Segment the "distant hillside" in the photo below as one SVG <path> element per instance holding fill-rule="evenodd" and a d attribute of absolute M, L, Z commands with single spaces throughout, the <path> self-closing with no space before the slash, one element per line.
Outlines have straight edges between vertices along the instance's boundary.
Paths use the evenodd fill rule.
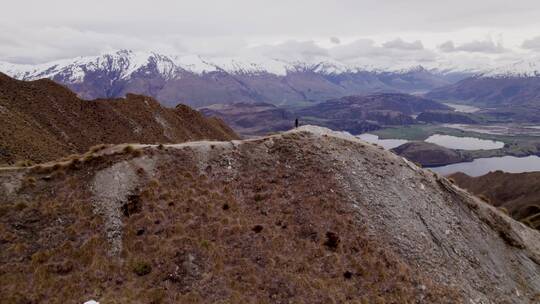
<path fill-rule="evenodd" d="M 236 134 L 219 119 L 205 118 L 199 113 L 184 105 L 171 109 L 164 108 L 155 100 L 149 97 L 129 94 L 125 99 L 103 99 L 91 101 L 82 100 L 66 88 L 50 80 L 40 80 L 28 82 L 15 80 L 0 73 L 0 163 L 12 164 L 19 160 L 30 160 L 38 162 L 50 160 L 73 153 L 80 153 L 97 144 L 136 142 L 141 143 L 174 143 L 199 139 L 217 139 L 222 140 L 238 138 Z"/>
<path fill-rule="evenodd" d="M 341 98 L 329 100 L 297 111 L 297 114 L 305 119 L 319 118 L 324 123 L 330 121 L 334 124 L 336 129 L 354 131 L 354 124 L 367 123 L 382 125 L 406 125 L 415 123 L 413 116 L 422 112 L 433 110 L 451 110 L 446 105 L 427 99 L 406 94 L 397 94 L 386 93 L 382 94 L 375 94 L 364 96 L 349 96 Z M 368 131 L 358 128 L 357 133 Z M 353 128 L 348 126 L 353 124 Z"/>
<path fill-rule="evenodd" d="M 540 76 L 530 77 L 508 76 L 488 77 L 478 76 L 464 79 L 454 84 L 437 88 L 426 94 L 426 97 L 438 100 L 447 101 L 459 101 L 482 105 L 488 107 L 496 107 L 508 105 L 516 106 L 540 101 Z"/>
<path fill-rule="evenodd" d="M 83 303 L 91 299 L 104 303 L 387 303 L 512 303 L 521 304 L 538 303 L 540 292 L 540 233 L 517 222 L 500 211 L 451 184 L 447 179 L 421 169 L 400 157 L 349 135 L 311 126 L 305 126 L 291 132 L 245 141 L 204 142 L 159 146 L 136 145 L 129 149 L 122 145 L 87 153 L 67 161 L 32 167 L 0 170 L 0 299 L 6 303 Z"/>
<path fill-rule="evenodd" d="M 308 116 L 344 118 L 345 119 L 358 117 L 358 114 L 369 116 L 370 112 L 382 111 L 393 112 L 408 116 L 430 110 L 450 110 L 451 108 L 435 101 L 407 94 L 401 94 L 384 93 L 380 94 L 375 94 L 364 96 L 349 96 L 330 100 L 310 107 L 299 112 L 300 113 Z"/>
<path fill-rule="evenodd" d="M 198 109 L 202 114 L 209 117 L 217 117 L 223 120 L 237 132 L 241 134 L 250 135 L 289 130 L 294 126 L 295 115 L 291 112 L 268 103 L 235 103 L 231 104 L 218 104 Z"/>
<path fill-rule="evenodd" d="M 246 103 L 218 104 L 200 108 L 201 112 L 206 115 L 219 117 L 225 121 L 236 131 L 242 134 L 253 135 L 259 135 L 271 132 L 289 130 L 294 124 L 295 118 L 299 118 L 301 125 L 310 124 L 322 126 L 337 130 L 343 130 L 355 134 L 376 130 L 385 125 L 406 125 L 416 123 L 413 115 L 426 111 L 449 111 L 449 107 L 434 101 L 406 94 L 381 93 L 364 96 L 349 96 L 328 101 L 301 108 L 287 110 L 268 103 Z"/>
<path fill-rule="evenodd" d="M 429 111 L 427 112 L 423 112 L 419 114 L 416 118 L 417 121 L 425 122 L 430 123 L 436 123 L 469 124 L 477 124 L 481 122 L 481 118 L 471 113 L 467 113 L 451 111 Z"/>
<path fill-rule="evenodd" d="M 516 219 L 522 221 L 535 228 L 540 230 L 540 172 L 518 173 L 507 173 L 500 171 L 495 171 L 479 177 L 471 177 L 462 173 L 457 173 L 450 176 L 459 186 L 475 194 L 485 196 L 492 205 L 499 207 L 504 207 Z"/>

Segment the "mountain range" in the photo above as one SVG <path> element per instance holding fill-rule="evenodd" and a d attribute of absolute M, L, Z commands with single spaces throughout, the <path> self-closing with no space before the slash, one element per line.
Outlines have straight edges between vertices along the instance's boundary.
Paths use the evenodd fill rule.
<path fill-rule="evenodd" d="M 425 68 L 421 66 L 413 66 L 397 69 L 356 66 L 352 66 L 322 58 L 308 62 L 288 61 L 260 56 L 241 58 L 207 58 L 195 55 L 183 56 L 169 56 L 156 53 L 148 53 L 123 50 L 98 56 L 68 59 L 37 65 L 25 65 L 0 62 L 0 71 L 21 80 L 34 80 L 42 78 L 49 78 L 72 89 L 82 98 L 86 99 L 123 97 L 127 92 L 148 95 L 160 100 L 165 106 L 173 106 L 182 103 L 197 107 L 218 103 L 263 102 L 279 105 L 286 104 L 293 104 L 304 101 L 321 101 L 351 95 L 359 95 L 380 92 L 422 93 L 451 84 L 470 75 L 472 71 L 456 71 L 455 69 Z"/>
<path fill-rule="evenodd" d="M 498 77 L 486 76 L 479 76 L 467 78 L 451 85 L 434 89 L 425 96 L 439 100 L 466 102 L 488 107 L 498 107 L 508 105 L 514 105 L 523 106 L 540 100 L 540 75 L 538 76 L 527 76 L 523 77 L 519 76 Z"/>
<path fill-rule="evenodd" d="M 510 65 L 493 68 L 492 70 L 462 79 L 453 84 L 447 86 L 436 88 L 426 94 L 426 97 L 439 100 L 464 102 L 486 107 L 525 106 L 538 106 L 540 98 L 540 60 L 536 61 L 528 61 L 522 60 Z"/>
<path fill-rule="evenodd" d="M 49 79 L 21 81 L 0 73 L 0 163 L 8 162 L 8 166 L 0 166 L 0 297 L 6 303 L 95 303 L 163 303 L 535 303 L 540 300 L 540 233 L 512 219 L 507 213 L 466 192 L 441 175 L 420 168 L 404 158 L 346 133 L 308 125 L 272 135 L 242 140 L 219 119 L 207 118 L 184 104 L 168 109 L 149 96 L 129 94 L 122 98 L 83 100 L 69 89 Z M 415 121 L 412 116 L 424 111 L 447 111 L 448 107 L 432 100 L 398 92 L 336 98 L 297 110 L 307 117 L 329 122 L 383 119 L 382 123 Z M 271 104 L 239 103 L 207 107 L 216 113 L 228 113 L 234 123 L 248 127 L 259 119 L 293 123 L 288 113 Z M 537 206 L 529 207 L 531 199 L 519 204 L 529 215 L 524 222 L 538 228 Z M 531 176 L 527 187 L 517 186 L 513 177 L 518 201 L 523 190 L 534 201 L 537 176 Z M 10 165 L 17 159 L 35 160 L 38 164 Z M 498 188 L 495 197 L 508 195 L 504 188 Z"/>
<path fill-rule="evenodd" d="M 308 61 L 286 60 L 258 55 L 227 57 L 207 57 L 195 55 L 166 55 L 158 53 L 121 50 L 96 56 L 80 57 L 33 65 L 0 62 L 0 71 L 20 80 L 33 80 L 48 78 L 67 86 L 84 99 L 124 97 L 127 93 L 133 93 L 152 96 L 166 106 L 175 106 L 181 103 L 196 107 L 218 104 L 239 103 L 268 103 L 280 106 L 288 106 L 312 102 L 319 102 L 351 95 L 364 95 L 376 93 L 402 93 L 425 94 L 429 98 L 445 101 L 469 102 L 487 106 L 501 106 L 515 103 L 524 104 L 537 101 L 540 97 L 540 65 L 536 59 L 518 61 L 509 65 L 477 67 L 473 68 L 449 64 L 404 65 L 399 67 L 352 65 L 324 57 L 315 57 Z"/>

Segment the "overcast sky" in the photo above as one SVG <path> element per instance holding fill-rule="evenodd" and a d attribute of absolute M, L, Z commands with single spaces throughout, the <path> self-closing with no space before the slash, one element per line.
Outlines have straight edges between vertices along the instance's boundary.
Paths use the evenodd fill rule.
<path fill-rule="evenodd" d="M 326 56 L 342 61 L 366 61 L 384 58 L 407 61 L 459 60 L 478 64 L 490 60 L 512 60 L 522 58 L 533 58 L 540 54 L 540 0 L 455 0 L 451 1 L 433 0 L 234 0 L 91 0 L 5 0 L 0 11 L 0 60 L 18 63 L 39 63 L 58 59 L 98 54 L 119 49 L 149 50 L 175 54 L 198 54 L 206 56 L 231 56 L 255 52 L 267 55 L 300 59 L 311 56 Z"/>

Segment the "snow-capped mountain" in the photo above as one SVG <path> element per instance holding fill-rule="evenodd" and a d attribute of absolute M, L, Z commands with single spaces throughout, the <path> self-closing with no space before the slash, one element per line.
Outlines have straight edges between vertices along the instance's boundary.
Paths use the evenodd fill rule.
<path fill-rule="evenodd" d="M 170 58 L 163 55 L 152 53 L 141 53 L 124 50 L 115 53 L 92 57 L 79 57 L 69 60 L 60 60 L 34 66 L 4 63 L 0 62 L 0 70 L 5 73 L 13 77 L 23 80 L 33 80 L 41 78 L 50 78 L 61 77 L 64 81 L 75 83 L 83 81 L 87 73 L 99 71 L 105 71 L 116 75 L 118 79 L 128 79 L 137 71 L 149 65 L 153 65 L 161 75 L 170 77 L 174 75 L 178 65 Z"/>
<path fill-rule="evenodd" d="M 121 50 L 114 53 L 97 56 L 79 57 L 72 59 L 65 59 L 37 65 L 17 64 L 8 63 L 0 61 L 0 71 L 17 78 L 25 80 L 32 80 L 42 78 L 52 78 L 60 74 L 64 76 L 65 81 L 76 82 L 82 82 L 86 72 L 105 71 L 117 74 L 120 79 L 126 79 L 130 77 L 136 72 L 151 65 L 163 76 L 167 78 L 173 78 L 184 72 L 200 74 L 222 71 L 233 74 L 269 74 L 284 76 L 290 72 L 310 71 L 328 75 L 332 74 L 355 73 L 360 71 L 378 73 L 390 72 L 395 73 L 405 73 L 425 69 L 421 66 L 414 65 L 395 67 L 387 67 L 364 65 L 348 65 L 326 57 L 314 58 L 310 62 L 300 61 L 287 61 L 258 55 L 254 56 L 211 58 L 206 58 L 196 55 L 177 56 L 160 54 L 152 52 L 136 52 L 128 50 Z"/>
<path fill-rule="evenodd" d="M 475 103 L 491 107 L 511 106 L 512 107 L 522 106 L 530 108 L 533 106 L 540 107 L 540 59 L 536 60 L 521 60 L 513 63 L 487 69 L 483 72 L 476 75 L 459 81 L 454 84 L 434 89 L 426 96 L 440 100 L 463 101 Z"/>
<path fill-rule="evenodd" d="M 501 78 L 509 78 L 513 77 L 517 78 L 521 78 L 540 77 L 540 58 L 537 60 L 520 60 L 516 62 L 498 67 L 496 67 L 478 76 L 484 77 Z"/>
<path fill-rule="evenodd" d="M 23 65 L 0 62 L 0 71 L 21 80 L 33 80 L 41 78 L 49 78 L 68 86 L 84 98 L 90 99 L 101 97 L 120 97 L 130 92 L 151 95 L 167 105 L 185 103 L 195 106 L 200 106 L 217 103 L 246 102 L 267 102 L 278 104 L 306 101 L 318 101 L 345 96 L 378 92 L 395 92 L 418 93 L 451 84 L 455 78 L 462 79 L 472 73 L 447 73 L 438 68 L 431 68 L 405 63 L 392 67 L 346 64 L 327 57 L 314 57 L 307 61 L 290 61 L 259 55 L 250 55 L 238 57 L 210 58 L 194 55 L 167 55 L 150 52 L 138 52 L 122 50 L 116 52 L 97 56 L 81 57 L 36 65 Z"/>

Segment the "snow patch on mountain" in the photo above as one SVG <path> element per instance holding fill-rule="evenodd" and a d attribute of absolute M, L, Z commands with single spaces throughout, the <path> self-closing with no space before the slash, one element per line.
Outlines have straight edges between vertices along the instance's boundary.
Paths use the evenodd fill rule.
<path fill-rule="evenodd" d="M 516 77 L 521 78 L 536 77 L 540 77 L 540 58 L 536 60 L 522 60 L 503 66 L 495 68 L 487 72 L 480 75 L 481 77 L 498 78 L 505 78 Z"/>
<path fill-rule="evenodd" d="M 422 65 L 411 62 L 404 62 L 390 66 L 378 66 L 368 62 L 344 63 L 332 58 L 320 56 L 315 56 L 306 61 L 289 61 L 257 54 L 247 54 L 242 56 L 228 57 L 204 57 L 197 55 L 167 55 L 149 52 L 121 50 L 116 52 L 97 56 L 79 57 L 72 59 L 65 59 L 37 65 L 17 64 L 0 62 L 0 71 L 20 80 L 33 80 L 41 78 L 47 78 L 60 79 L 64 82 L 78 83 L 84 81 L 85 77 L 92 72 L 105 72 L 114 79 L 128 79 L 141 72 L 148 74 L 156 72 L 165 79 L 181 78 L 184 73 L 192 73 L 198 75 L 220 71 L 236 75 L 254 75 L 269 74 L 283 77 L 292 72 L 312 72 L 327 75 L 335 75 L 360 72 L 405 74 L 410 73 L 427 72 L 443 75 L 454 73 L 465 73 L 482 77 L 540 77 L 540 60 L 527 61 L 523 60 L 506 66 L 478 65 L 471 65 L 466 62 L 457 63 L 446 61 Z"/>
<path fill-rule="evenodd" d="M 201 74 L 216 71 L 217 67 L 213 65 L 204 59 L 200 56 L 196 55 L 186 55 L 188 56 L 175 57 L 175 62 L 177 66 L 186 71 L 197 74 Z"/>

